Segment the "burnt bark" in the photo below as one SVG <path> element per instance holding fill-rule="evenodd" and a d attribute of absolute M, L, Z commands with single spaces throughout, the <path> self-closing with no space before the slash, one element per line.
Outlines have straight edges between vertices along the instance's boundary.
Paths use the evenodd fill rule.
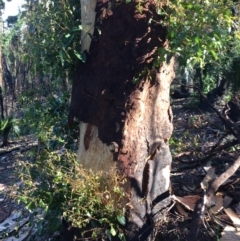
<path fill-rule="evenodd" d="M 1 114 L 1 118 L 4 119 L 4 112 L 3 97 L 3 70 L 2 66 L 3 68 L 2 63 L 2 48 L 0 45 L 0 102 Z"/>
<path fill-rule="evenodd" d="M 7 127 L 9 128 L 4 129 L 3 134 L 3 142 L 1 146 L 2 147 L 8 146 L 9 144 L 8 138 L 11 128 L 12 127 Z"/>
<path fill-rule="evenodd" d="M 12 74 L 11 73 L 10 69 L 5 56 L 3 54 L 3 61 L 6 72 L 6 76 L 5 77 L 6 80 L 10 90 L 11 90 L 12 94 L 12 99 L 13 101 L 16 100 L 15 86 Z"/>
<path fill-rule="evenodd" d="M 109 9 L 107 1 L 99 1 L 97 5 L 97 18 L 96 23 L 101 30 L 101 36 L 95 32 L 86 63 L 80 63 L 77 69 L 73 83 L 69 117 L 69 124 L 76 116 L 80 121 L 80 136 L 78 156 L 78 161 L 86 168 L 90 168 L 96 171 L 102 170 L 107 172 L 112 167 L 116 166 L 125 177 L 129 180 L 124 187 L 130 198 L 127 227 L 126 232 L 128 240 L 154 240 L 155 225 L 164 218 L 164 211 L 170 201 L 169 195 L 171 156 L 168 141 L 173 131 L 172 116 L 169 97 L 170 85 L 174 77 L 173 66 L 173 59 L 169 64 L 163 63 L 159 68 L 153 69 L 150 64 L 156 53 L 157 48 L 165 46 L 166 29 L 153 21 L 149 24 L 149 19 L 155 17 L 155 7 L 152 1 L 146 1 L 141 12 L 138 11 L 137 3 L 133 2 L 128 4 L 124 3 Z M 151 70 L 151 76 L 142 76 L 136 85 L 132 80 L 142 72 L 146 66 Z"/>
<path fill-rule="evenodd" d="M 0 86 L 0 100 L 1 114 L 1 118 L 4 119 L 4 110 L 3 99 L 3 95 L 2 86 Z"/>

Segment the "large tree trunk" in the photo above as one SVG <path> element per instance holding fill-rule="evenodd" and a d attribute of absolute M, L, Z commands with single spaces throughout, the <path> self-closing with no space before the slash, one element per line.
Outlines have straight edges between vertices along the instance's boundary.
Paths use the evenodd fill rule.
<path fill-rule="evenodd" d="M 128 218 L 128 227 L 126 232 L 128 240 L 154 240 L 154 224 L 163 219 L 164 210 L 170 202 L 169 196 L 170 176 L 171 155 L 168 142 L 173 130 L 172 115 L 169 98 L 170 84 L 174 77 L 173 66 L 173 60 L 168 64 L 164 63 L 157 69 L 152 69 L 150 75 L 141 77 L 136 85 L 131 81 L 142 72 L 147 65 L 151 70 L 151 61 L 158 47 L 164 45 L 167 30 L 154 22 L 149 25 L 149 20 L 154 14 L 154 5 L 147 1 L 141 13 L 137 10 L 136 3 L 125 4 L 109 9 L 109 3 L 97 3 L 97 22 L 100 23 L 101 35 L 98 36 L 96 32 L 85 64 L 81 63 L 77 69 L 75 78 L 73 82 L 72 98 L 70 107 L 69 122 L 71 123 L 75 116 L 81 121 L 78 160 L 86 169 L 90 168 L 96 171 L 102 170 L 106 171 L 115 166 L 127 177 L 128 182 L 125 188 L 130 197 L 130 208 Z"/>

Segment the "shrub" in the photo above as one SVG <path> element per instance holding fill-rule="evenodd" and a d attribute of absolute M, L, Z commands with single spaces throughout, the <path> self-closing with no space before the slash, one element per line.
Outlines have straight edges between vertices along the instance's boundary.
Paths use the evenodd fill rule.
<path fill-rule="evenodd" d="M 123 203 L 127 198 L 122 187 L 125 181 L 114 169 L 108 173 L 100 172 L 96 173 L 84 170 L 80 164 L 76 163 L 76 155 L 64 149 L 52 152 L 45 149 L 42 153 L 37 155 L 35 161 L 29 162 L 23 162 L 19 163 L 20 167 L 18 173 L 22 180 L 22 184 L 17 191 L 17 199 L 25 204 L 28 210 L 32 213 L 38 208 L 44 210 L 46 217 L 44 220 L 39 220 L 43 223 L 38 226 L 48 231 L 54 231 L 60 228 L 61 222 L 61 218 L 63 218 L 74 227 L 78 227 L 83 230 L 82 235 L 86 237 L 87 234 L 94 239 L 100 237 L 106 239 L 117 235 L 122 241 L 124 238 L 122 227 L 125 225 L 125 221 Z"/>

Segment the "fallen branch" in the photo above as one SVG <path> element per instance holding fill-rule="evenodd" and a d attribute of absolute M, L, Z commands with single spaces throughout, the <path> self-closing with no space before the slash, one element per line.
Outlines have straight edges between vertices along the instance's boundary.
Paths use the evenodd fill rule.
<path fill-rule="evenodd" d="M 38 146 L 38 143 L 36 142 L 32 142 L 34 143 L 28 143 L 28 146 L 26 147 L 25 148 L 22 144 L 16 145 L 12 147 L 4 148 L 0 150 L 0 156 L 3 155 L 10 153 L 14 151 L 18 151 L 25 152 L 33 148 L 34 147 Z"/>
<path fill-rule="evenodd" d="M 215 195 L 215 194 L 219 187 L 235 173 L 240 166 L 240 157 L 238 157 L 238 158 L 231 167 L 230 167 L 223 173 L 217 178 L 216 178 L 210 186 L 209 190 L 208 191 L 208 195 L 212 195 L 211 196 Z"/>
<path fill-rule="evenodd" d="M 221 137 L 220 138 L 216 144 L 214 145 L 208 153 L 212 153 L 217 147 L 219 147 L 225 137 L 226 138 L 228 135 L 228 133 L 226 133 Z"/>
<path fill-rule="evenodd" d="M 221 151 L 229 148 L 239 144 L 238 140 L 235 139 L 235 140 L 228 142 L 227 143 L 223 145 L 218 148 L 216 148 L 212 150 L 208 151 L 210 152 L 205 153 L 205 155 L 209 155 L 219 153 Z"/>
<path fill-rule="evenodd" d="M 178 158 L 184 156 L 192 155 L 194 153 L 192 151 L 188 151 L 186 152 L 182 152 L 172 157 L 174 158 Z M 185 161 L 185 163 L 186 163 L 186 162 Z"/>
<path fill-rule="evenodd" d="M 172 169 L 172 173 L 175 173 L 184 170 L 188 169 L 192 169 L 196 168 L 205 164 L 212 158 L 217 154 L 219 154 L 219 152 L 231 147 L 232 147 L 239 144 L 240 143 L 236 140 L 232 140 L 234 141 L 229 142 L 224 145 L 223 145 L 213 151 L 214 152 L 209 153 L 211 152 L 206 153 L 207 155 L 200 159 L 195 160 L 193 164 L 193 161 L 189 162 L 181 162 L 187 165 L 180 167 L 176 170 L 177 169 L 173 170 Z"/>

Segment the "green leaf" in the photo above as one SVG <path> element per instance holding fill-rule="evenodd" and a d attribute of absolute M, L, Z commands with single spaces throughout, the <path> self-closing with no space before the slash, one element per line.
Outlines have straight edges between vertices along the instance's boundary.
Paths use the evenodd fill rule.
<path fill-rule="evenodd" d="M 219 59 L 218 58 L 218 57 L 215 51 L 214 50 L 210 50 L 215 60 Z"/>
<path fill-rule="evenodd" d="M 114 230 L 113 226 L 111 226 L 110 232 L 112 236 L 116 236 L 116 233 L 117 235 L 115 228 Z"/>
<path fill-rule="evenodd" d="M 164 10 L 163 12 L 161 8 L 158 8 L 157 13 L 158 15 L 163 16 L 167 16 L 167 14 Z"/>
<path fill-rule="evenodd" d="M 81 60 L 83 60 L 81 61 L 85 63 L 86 61 L 86 54 L 84 53 L 79 53 L 75 50 L 74 49 L 74 53 L 77 58 Z"/>
<path fill-rule="evenodd" d="M 122 225 L 124 225 L 122 226 L 126 225 L 126 220 L 124 216 L 120 215 L 118 215 L 117 218 L 118 222 Z"/>
<path fill-rule="evenodd" d="M 74 33 L 76 31 L 83 30 L 83 29 L 82 25 L 77 26 L 79 27 L 74 27 L 73 29 Z"/>
<path fill-rule="evenodd" d="M 26 64 L 28 62 L 30 58 L 29 57 L 26 53 L 23 58 L 23 60 Z"/>
<path fill-rule="evenodd" d="M 123 233 L 119 233 L 119 235 L 118 236 L 121 241 L 126 241 L 125 235 Z"/>
<path fill-rule="evenodd" d="M 194 40 L 196 44 L 199 44 L 200 41 L 198 37 L 194 37 L 196 38 Z"/>

